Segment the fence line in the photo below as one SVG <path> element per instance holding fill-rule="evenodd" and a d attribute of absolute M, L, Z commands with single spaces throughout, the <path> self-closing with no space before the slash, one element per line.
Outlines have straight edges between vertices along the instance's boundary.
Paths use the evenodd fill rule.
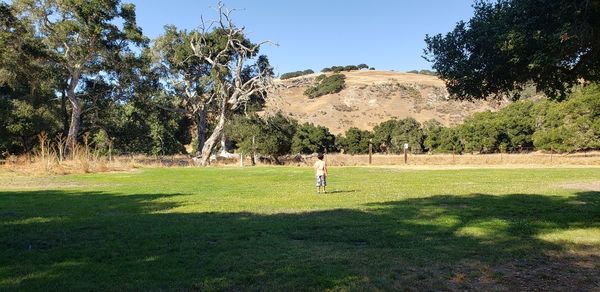
<path fill-rule="evenodd" d="M 536 152 L 528 153 L 504 153 L 480 154 L 409 154 L 405 163 L 403 154 L 373 154 L 371 160 L 371 165 L 590 165 L 588 166 L 600 165 L 600 152 L 591 152 L 567 154 L 547 153 Z M 332 166 L 364 166 L 369 165 L 369 154 L 354 155 L 344 154 L 330 154 L 328 157 L 328 164 Z M 286 164 L 293 165 L 311 165 L 315 159 L 311 156 L 306 156 L 301 159 L 297 158 L 280 159 Z"/>

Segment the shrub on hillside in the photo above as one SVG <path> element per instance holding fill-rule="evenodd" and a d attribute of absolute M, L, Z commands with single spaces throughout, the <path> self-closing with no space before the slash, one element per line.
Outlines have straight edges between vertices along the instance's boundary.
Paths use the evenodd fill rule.
<path fill-rule="evenodd" d="M 314 98 L 328 94 L 339 93 L 345 86 L 345 76 L 342 74 L 335 74 L 328 76 L 323 74 L 318 76 L 315 80 L 315 84 L 305 90 L 304 94 L 310 98 Z"/>
<path fill-rule="evenodd" d="M 422 70 L 411 70 L 406 72 L 409 73 L 425 75 L 437 76 L 437 72 L 429 70 L 425 70 L 426 69 Z"/>
<path fill-rule="evenodd" d="M 437 72 L 429 70 L 421 70 L 420 69 L 419 74 L 426 75 L 437 76 Z"/>

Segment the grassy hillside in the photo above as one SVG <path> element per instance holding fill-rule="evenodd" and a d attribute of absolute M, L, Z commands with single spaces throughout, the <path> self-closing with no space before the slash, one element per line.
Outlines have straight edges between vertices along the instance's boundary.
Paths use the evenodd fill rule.
<path fill-rule="evenodd" d="M 116 290 L 393 290 L 544 290 L 596 290 L 600 276 L 600 195 L 597 182 L 600 169 L 497 169 L 409 170 L 378 168 L 330 168 L 329 194 L 315 195 L 312 168 L 254 168 L 193 168 L 149 169 L 133 172 L 53 177 L 32 177 L 0 172 L 0 290 Z"/>
<path fill-rule="evenodd" d="M 309 122 L 328 127 L 335 135 L 353 126 L 363 129 L 370 129 L 378 123 L 394 118 L 413 117 L 421 122 L 431 119 L 436 119 L 446 125 L 452 125 L 462 122 L 464 118 L 472 113 L 489 109 L 496 109 L 503 105 L 496 102 L 462 102 L 449 100 L 443 81 L 434 76 L 419 74 L 369 70 L 342 72 L 346 77 L 346 87 L 341 92 L 310 99 L 303 92 L 312 85 L 319 73 L 283 80 L 276 80 L 276 85 L 267 104 L 267 113 L 273 113 L 279 111 L 302 122 Z"/>

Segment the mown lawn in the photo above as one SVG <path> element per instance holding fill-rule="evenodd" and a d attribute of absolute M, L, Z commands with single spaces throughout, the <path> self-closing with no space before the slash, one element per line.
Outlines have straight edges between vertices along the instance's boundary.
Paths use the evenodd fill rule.
<path fill-rule="evenodd" d="M 600 168 L 580 169 L 501 169 L 411 170 L 376 168 L 332 168 L 328 179 L 329 193 L 320 196 L 315 193 L 312 170 L 307 168 L 258 167 L 254 168 L 199 168 L 143 169 L 132 172 L 51 177 L 26 177 L 0 171 L 0 290 L 381 290 L 456 290 L 471 289 L 502 290 L 528 289 L 591 290 L 600 288 L 600 183 Z"/>

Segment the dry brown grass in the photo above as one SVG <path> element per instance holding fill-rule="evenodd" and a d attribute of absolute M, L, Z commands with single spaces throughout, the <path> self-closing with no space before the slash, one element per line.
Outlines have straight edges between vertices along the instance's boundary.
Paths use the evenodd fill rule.
<path fill-rule="evenodd" d="M 190 159 L 186 156 L 171 156 L 167 157 L 161 156 L 127 155 L 117 156 L 113 156 L 111 146 L 107 152 L 91 146 L 88 142 L 88 137 L 84 135 L 83 144 L 75 145 L 72 152 L 66 157 L 63 152 L 65 142 L 63 138 L 49 139 L 45 133 L 38 135 L 39 141 L 39 148 L 31 154 L 16 156 L 11 156 L 6 159 L 2 165 L 2 169 L 12 172 L 29 175 L 41 175 L 46 174 L 59 175 L 81 173 L 91 173 L 117 171 L 126 171 L 141 167 L 157 167 L 180 166 L 192 165 Z"/>
<path fill-rule="evenodd" d="M 43 158 L 38 155 L 23 155 L 21 156 L 12 156 L 7 159 L 4 164 L 0 167 L 7 171 L 28 175 L 42 175 L 46 174 L 57 175 L 84 173 L 112 172 L 117 171 L 128 171 L 139 168 L 146 167 L 171 167 L 194 166 L 193 162 L 189 157 L 184 155 L 165 156 L 126 155 L 109 157 L 107 156 L 78 156 L 74 159 L 66 159 L 61 161 L 54 156 L 47 156 Z"/>
<path fill-rule="evenodd" d="M 373 166 L 396 167 L 416 169 L 489 167 L 500 168 L 582 166 L 586 167 L 600 166 L 600 152 L 587 152 L 589 153 L 561 154 L 531 153 L 527 154 L 485 154 L 475 155 L 467 154 L 463 155 L 441 154 L 430 155 L 426 154 L 409 154 L 405 165 L 403 155 L 390 155 L 374 154 L 370 165 L 368 155 L 327 154 L 327 162 L 329 166 Z M 1 167 L 5 170 L 22 174 L 31 175 L 51 174 L 56 175 L 121 171 L 127 171 L 144 167 L 194 167 L 198 165 L 187 155 L 162 156 L 128 155 L 110 157 L 94 155 L 86 155 L 79 152 L 74 159 L 66 159 L 61 161 L 58 156 L 50 155 L 26 155 L 9 157 Z M 283 165 L 308 167 L 313 165 L 316 160 L 316 156 L 312 155 L 292 156 L 280 159 Z M 211 162 L 211 166 L 226 166 L 235 167 L 240 165 L 239 157 L 227 159 L 220 159 Z M 257 166 L 272 165 L 275 163 L 268 159 L 262 159 L 256 158 Z M 244 159 L 244 166 L 251 166 L 251 161 L 247 155 Z"/>
<path fill-rule="evenodd" d="M 373 154 L 371 166 L 404 166 L 413 168 L 437 166 L 444 167 L 475 167 L 482 166 L 509 167 L 554 166 L 600 166 L 600 152 L 593 152 L 569 154 L 552 154 L 535 152 L 537 153 L 517 154 L 466 154 L 462 155 L 442 154 L 409 154 L 405 164 L 403 155 L 395 155 Z M 369 155 L 363 155 L 331 154 L 327 156 L 327 163 L 331 166 L 365 166 L 369 165 Z M 286 164 L 295 165 L 312 165 L 316 158 L 312 156 L 305 156 L 301 159 L 289 160 L 285 161 Z"/>

